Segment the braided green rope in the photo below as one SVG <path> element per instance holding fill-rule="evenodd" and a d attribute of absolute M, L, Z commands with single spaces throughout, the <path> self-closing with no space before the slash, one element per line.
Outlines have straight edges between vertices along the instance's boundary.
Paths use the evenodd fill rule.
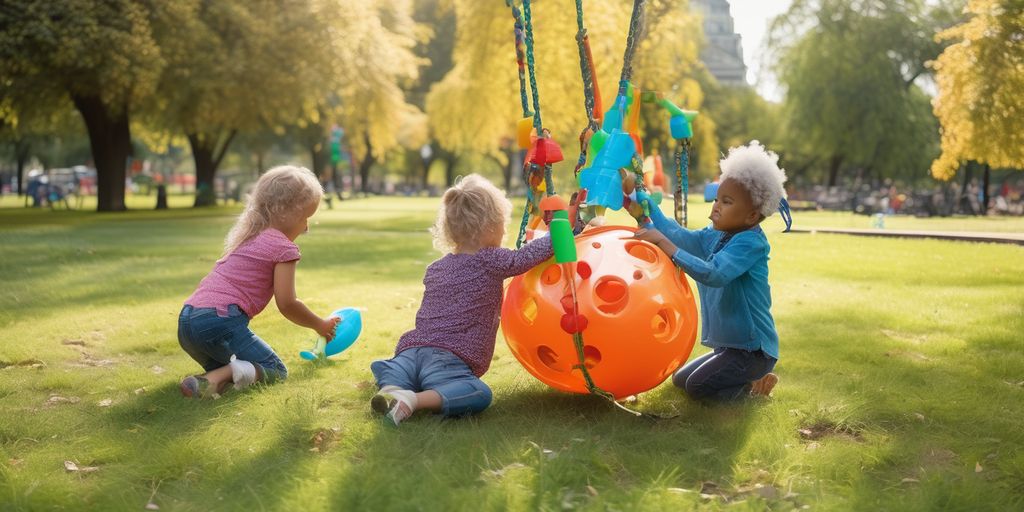
<path fill-rule="evenodd" d="M 619 83 L 631 81 L 632 69 L 632 62 L 637 42 L 641 36 L 643 11 L 645 0 L 634 0 L 626 46 L 624 54 L 622 70 Z"/>
<path fill-rule="evenodd" d="M 676 184 L 674 196 L 675 219 L 682 227 L 687 227 L 688 221 L 688 190 L 689 186 L 688 179 L 689 152 L 691 139 L 687 138 L 677 140 L 675 155 L 676 179 Z"/>
<path fill-rule="evenodd" d="M 573 341 L 577 354 L 578 364 L 572 366 L 575 369 L 579 369 L 583 377 L 588 390 L 592 394 L 605 398 L 621 409 L 630 413 L 636 416 L 643 416 L 640 412 L 634 411 L 624 406 L 617 401 L 613 394 L 598 387 L 594 382 L 585 363 L 584 344 L 582 332 L 575 332 L 573 335 Z M 575 284 L 574 273 L 570 263 L 565 263 L 563 275 L 565 276 L 567 284 L 571 294 L 573 307 L 572 313 L 576 319 L 579 316 L 578 305 L 578 299 Z"/>
<path fill-rule="evenodd" d="M 528 68 L 530 85 L 533 103 L 534 117 L 534 126 L 539 137 L 542 133 L 542 126 L 541 113 L 539 103 L 539 96 L 536 79 L 534 48 L 534 41 L 531 8 L 531 0 L 523 0 L 523 11 L 525 19 L 527 64 Z"/>
<path fill-rule="evenodd" d="M 526 201 L 519 230 L 516 241 L 516 249 L 520 248 L 525 241 L 526 233 L 531 211 L 531 207 L 533 200 L 533 195 L 531 190 L 529 187 L 529 176 L 532 172 L 532 170 L 535 165 L 531 164 L 530 171 L 525 171 L 526 167 L 524 165 L 524 180 L 527 184 L 526 195 Z"/>
<path fill-rule="evenodd" d="M 522 15 L 518 8 L 514 5 L 512 0 L 506 0 L 506 4 L 511 8 L 513 16 L 515 20 L 514 28 L 516 56 L 520 91 L 520 99 L 524 118 L 532 116 L 532 113 L 529 108 L 529 101 L 527 96 L 525 72 L 525 58 L 524 23 Z"/>
<path fill-rule="evenodd" d="M 591 62 L 585 44 L 587 33 L 583 20 L 582 0 L 576 0 L 577 21 L 578 29 L 576 37 L 578 49 L 584 93 L 584 102 L 585 110 L 588 120 L 588 124 L 579 134 L 580 154 L 574 170 L 574 177 L 578 175 L 587 158 L 588 146 L 586 134 L 589 130 L 592 134 L 599 129 L 594 112 L 595 104 L 593 78 L 591 71 Z"/>

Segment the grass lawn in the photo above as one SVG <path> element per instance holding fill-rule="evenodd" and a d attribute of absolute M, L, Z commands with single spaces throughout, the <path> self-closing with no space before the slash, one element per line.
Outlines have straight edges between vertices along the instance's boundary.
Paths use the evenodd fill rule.
<path fill-rule="evenodd" d="M 176 388 L 180 378 L 199 369 L 177 346 L 176 321 L 180 305 L 214 263 L 237 208 L 106 214 L 3 209 L 0 222 L 0 510 L 141 510 L 150 502 L 165 510 L 556 510 L 713 509 L 926 510 L 1020 510 L 1024 504 L 1024 247 L 1005 245 L 781 233 L 777 217 L 765 223 L 772 245 L 771 277 L 782 356 L 776 371 L 783 377 L 772 401 L 710 408 L 689 401 L 667 383 L 641 396 L 635 406 L 646 411 L 681 414 L 670 420 L 635 419 L 597 398 L 553 392 L 526 373 L 499 339 L 494 363 L 485 378 L 496 394 L 492 407 L 477 417 L 447 421 L 420 415 L 396 429 L 387 427 L 368 410 L 374 389 L 368 363 L 390 354 L 399 335 L 412 326 L 425 266 L 435 258 L 427 231 L 439 200 L 381 198 L 347 202 L 313 217 L 310 233 L 298 240 L 304 254 L 297 277 L 298 292 L 318 313 L 349 304 L 365 307 L 363 335 L 355 347 L 322 366 L 301 361 L 297 352 L 311 345 L 312 333 L 289 323 L 271 306 L 253 321 L 253 329 L 276 348 L 292 371 L 288 382 L 208 401 L 184 401 Z M 1022 230 L 1021 219 L 909 219 L 916 229 Z M 867 217 L 797 212 L 797 223 L 867 228 Z M 691 217 L 703 226 L 708 205 L 695 203 Z M 862 225 L 837 225 L 839 217 Z"/>

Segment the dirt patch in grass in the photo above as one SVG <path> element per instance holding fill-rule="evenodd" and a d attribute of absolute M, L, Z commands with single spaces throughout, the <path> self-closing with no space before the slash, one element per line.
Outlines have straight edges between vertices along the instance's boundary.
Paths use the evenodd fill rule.
<path fill-rule="evenodd" d="M 863 436 L 860 430 L 847 425 L 837 424 L 827 420 L 819 420 L 815 422 L 797 429 L 798 433 L 803 440 L 814 441 L 822 439 L 827 437 L 836 438 L 859 442 L 863 441 Z"/>
<path fill-rule="evenodd" d="M 38 359 L 27 359 L 15 362 L 0 360 L 0 370 L 19 368 L 29 368 L 40 369 L 46 366 L 44 362 Z"/>

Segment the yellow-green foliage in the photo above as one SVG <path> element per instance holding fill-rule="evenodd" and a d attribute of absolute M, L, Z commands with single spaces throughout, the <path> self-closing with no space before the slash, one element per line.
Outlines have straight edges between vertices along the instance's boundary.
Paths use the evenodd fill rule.
<path fill-rule="evenodd" d="M 942 154 L 932 165 L 932 173 L 936 178 L 947 179 L 953 177 L 961 162 L 972 160 L 998 167 L 1024 168 L 1024 110 L 1021 106 L 1021 99 L 1024 95 L 1024 4 L 1015 0 L 969 0 L 966 12 L 969 16 L 966 22 L 938 34 L 937 39 L 953 41 L 934 62 L 939 93 L 934 102 L 934 111 L 942 126 L 941 144 Z"/>
<path fill-rule="evenodd" d="M 499 1 L 454 0 L 457 27 L 453 70 L 428 94 L 427 105 L 431 128 L 443 146 L 457 150 L 500 155 L 499 148 L 514 136 L 516 123 L 522 116 L 513 32 L 514 21 L 511 9 Z M 533 29 L 535 42 L 535 63 L 543 124 L 560 143 L 569 160 L 574 161 L 577 135 L 587 124 L 576 36 L 577 32 L 576 13 L 572 2 L 539 1 L 532 4 Z M 647 2 L 646 29 L 634 56 L 633 83 L 641 88 L 659 90 L 684 108 L 699 109 L 703 100 L 700 86 L 693 78 L 698 62 L 698 45 L 701 35 L 699 21 L 690 11 L 688 2 L 655 0 Z M 617 0 L 604 2 L 586 1 L 584 18 L 592 49 L 605 109 L 609 106 L 617 91 L 631 12 L 631 2 Z M 707 153 L 708 161 L 715 161 L 714 143 L 710 146 L 698 145 L 698 149 Z M 699 138 L 713 137 L 713 130 L 704 130 L 699 120 L 695 125 Z"/>

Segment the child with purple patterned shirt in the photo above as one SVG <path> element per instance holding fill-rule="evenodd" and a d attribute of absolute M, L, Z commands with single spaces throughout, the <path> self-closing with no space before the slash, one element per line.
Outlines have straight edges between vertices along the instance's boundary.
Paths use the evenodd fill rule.
<path fill-rule="evenodd" d="M 505 279 L 522 273 L 551 257 L 553 253 L 550 239 L 546 237 L 531 242 L 518 250 L 500 248 L 513 206 L 501 191 L 481 176 L 472 174 L 445 192 L 433 230 L 435 247 L 448 253 L 428 266 L 424 279 L 425 292 L 413 329 L 401 336 L 392 359 L 373 361 L 371 368 L 380 390 L 371 401 L 372 409 L 397 425 L 420 409 L 439 412 L 445 416 L 459 416 L 481 412 L 491 404 L 491 389 L 480 379 L 489 367 L 495 346 Z"/>

